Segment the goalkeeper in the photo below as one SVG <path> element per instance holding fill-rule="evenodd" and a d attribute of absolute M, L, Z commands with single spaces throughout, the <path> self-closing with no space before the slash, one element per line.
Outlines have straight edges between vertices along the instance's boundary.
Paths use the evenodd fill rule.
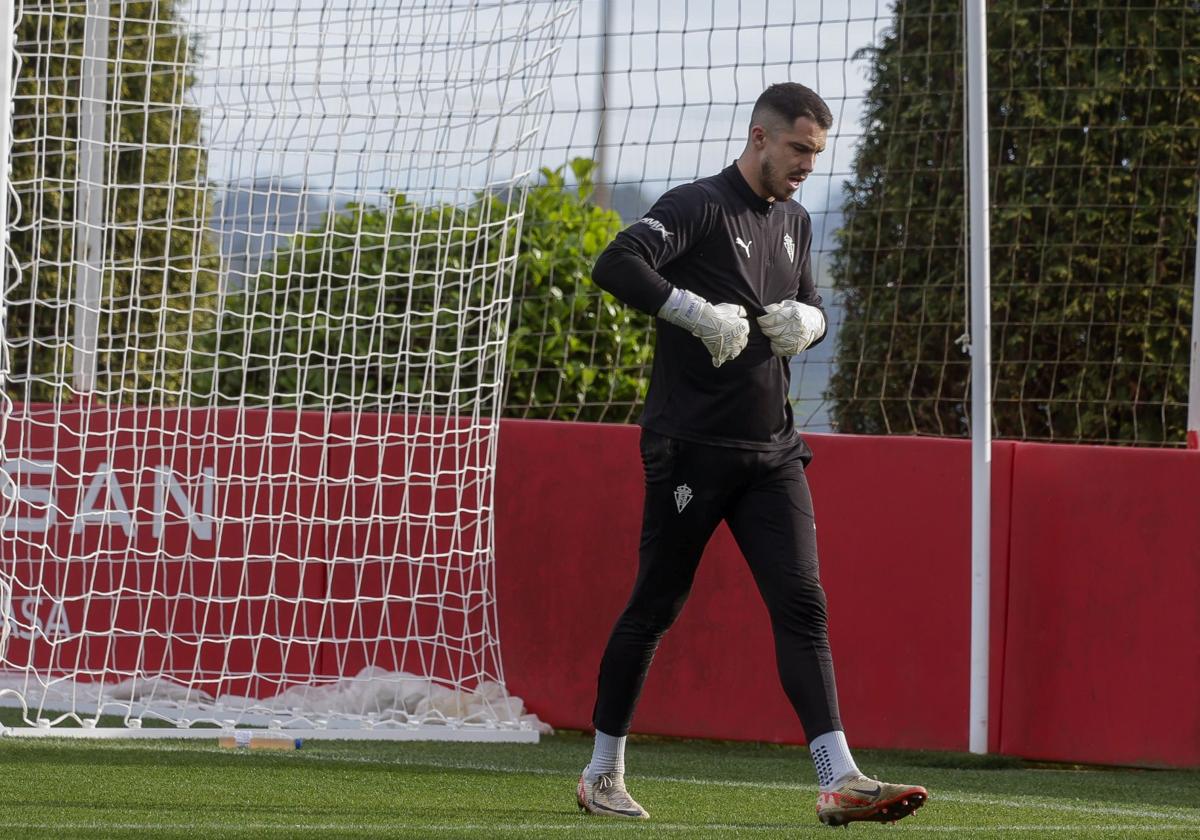
<path fill-rule="evenodd" d="M 641 688 L 657 646 L 685 603 L 703 550 L 718 524 L 725 519 L 746 559 L 770 614 L 781 682 L 803 725 L 820 783 L 816 810 L 821 821 L 835 826 L 857 820 L 893 821 L 911 813 L 927 799 L 925 788 L 877 782 L 861 774 L 850 754 L 840 720 L 827 629 L 826 598 L 819 580 L 813 508 L 804 470 L 812 454 L 795 429 L 789 399 L 789 359 L 825 338 L 826 322 L 810 268 L 811 222 L 805 209 L 791 200 L 824 148 L 833 116 L 818 94 L 797 83 L 770 86 L 755 103 L 746 147 L 738 159 L 719 174 L 667 191 L 641 220 L 620 233 L 599 258 L 592 273 L 597 284 L 627 304 L 656 316 L 657 340 L 650 387 L 641 421 L 645 495 L 638 573 L 632 593 L 611 634 L 601 662 L 593 721 L 596 731 L 594 753 L 576 788 L 579 807 L 595 814 L 632 818 L 649 817 L 624 786 L 624 744 Z"/>

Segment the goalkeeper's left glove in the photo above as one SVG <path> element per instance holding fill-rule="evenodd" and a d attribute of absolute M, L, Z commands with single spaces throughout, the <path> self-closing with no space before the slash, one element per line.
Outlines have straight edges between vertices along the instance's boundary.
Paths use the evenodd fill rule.
<path fill-rule="evenodd" d="M 805 304 L 793 299 L 789 299 L 779 303 L 768 304 L 765 308 L 765 314 L 756 318 L 763 332 L 769 339 L 773 351 L 776 355 L 785 356 L 796 355 L 809 347 L 824 334 L 826 326 L 824 315 L 819 308 Z"/>

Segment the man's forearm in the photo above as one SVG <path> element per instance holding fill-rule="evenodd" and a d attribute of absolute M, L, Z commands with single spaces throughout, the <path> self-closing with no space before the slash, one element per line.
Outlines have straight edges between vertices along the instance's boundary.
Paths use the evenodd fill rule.
<path fill-rule="evenodd" d="M 618 238 L 605 249 L 598 259 L 592 271 L 592 278 L 599 287 L 608 292 L 624 303 L 652 316 L 656 315 L 670 296 L 673 287 L 659 274 L 635 251 Z"/>

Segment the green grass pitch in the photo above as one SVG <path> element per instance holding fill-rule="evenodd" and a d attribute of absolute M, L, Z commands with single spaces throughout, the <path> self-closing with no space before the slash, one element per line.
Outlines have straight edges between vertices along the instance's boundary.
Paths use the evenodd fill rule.
<path fill-rule="evenodd" d="M 310 741 L 296 752 L 232 751 L 208 741 L 97 741 L 0 739 L 0 837 L 226 837 L 563 838 L 888 837 L 1200 837 L 1200 771 L 1149 771 L 1039 766 L 1005 758 L 936 753 L 857 751 L 862 769 L 886 779 L 927 785 L 932 799 L 917 815 L 892 826 L 860 823 L 841 830 L 821 826 L 814 817 L 815 783 L 806 748 L 633 738 L 628 749 L 630 790 L 652 814 L 650 822 L 618 822 L 582 814 L 574 804 L 574 783 L 590 752 L 590 739 L 579 733 L 559 733 L 533 745 Z"/>

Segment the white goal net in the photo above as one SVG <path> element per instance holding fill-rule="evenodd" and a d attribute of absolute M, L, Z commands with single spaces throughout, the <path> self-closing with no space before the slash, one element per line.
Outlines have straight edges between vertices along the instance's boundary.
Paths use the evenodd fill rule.
<path fill-rule="evenodd" d="M 495 610 L 491 495 L 512 278 L 530 159 L 559 39 L 574 7 L 560 0 L 439 0 L 419 4 L 337 0 L 17 0 L 0 38 L 5 253 L 0 558 L 0 721 L 12 730 L 194 734 L 229 725 L 262 725 L 334 736 L 536 738 L 537 723 L 504 688 Z"/>

